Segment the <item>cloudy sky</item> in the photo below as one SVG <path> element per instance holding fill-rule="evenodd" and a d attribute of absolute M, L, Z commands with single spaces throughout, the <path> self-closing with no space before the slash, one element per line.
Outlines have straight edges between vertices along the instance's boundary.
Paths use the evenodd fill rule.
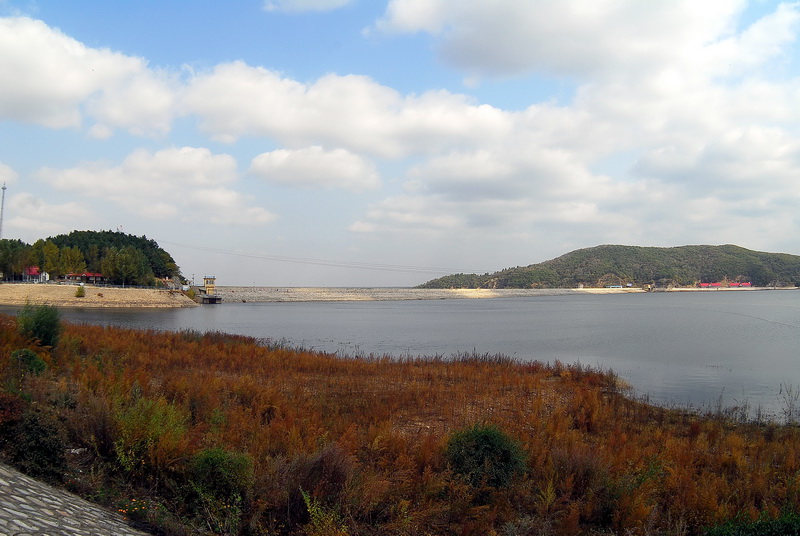
<path fill-rule="evenodd" d="M 657 246 L 733 243 L 756 250 L 800 254 L 800 3 L 719 0 L 647 2 L 639 0 L 275 0 L 136 2 L 37 0 L 0 0 L 0 179 L 7 184 L 2 237 L 32 241 L 73 230 L 117 230 L 154 239 L 173 255 L 187 277 L 215 274 L 220 284 L 286 286 L 407 286 L 452 272 L 486 272 L 543 261 L 575 249 L 602 244 Z"/>

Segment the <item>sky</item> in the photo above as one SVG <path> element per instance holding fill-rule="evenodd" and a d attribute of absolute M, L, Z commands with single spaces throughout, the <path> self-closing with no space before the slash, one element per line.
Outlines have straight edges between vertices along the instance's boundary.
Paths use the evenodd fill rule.
<path fill-rule="evenodd" d="M 483 273 L 541 262 L 579 248 L 610 244 L 669 247 L 691 244 L 733 244 L 760 251 L 800 254 L 800 2 L 723 0 L 646 2 L 639 0 L 277 0 L 136 0 L 0 0 L 0 180 L 6 184 L 1 237 L 29 242 L 75 230 L 114 230 L 154 239 L 173 256 L 187 279 L 215 275 L 220 285 L 297 286 L 413 286 L 448 273 Z"/>

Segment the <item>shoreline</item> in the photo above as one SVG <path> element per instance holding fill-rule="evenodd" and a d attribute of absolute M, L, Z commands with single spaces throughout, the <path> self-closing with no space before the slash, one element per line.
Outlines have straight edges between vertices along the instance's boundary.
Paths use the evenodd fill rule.
<path fill-rule="evenodd" d="M 466 299 L 484 299 L 595 294 L 632 294 L 649 292 L 639 288 L 572 288 L 550 289 L 435 289 L 372 287 L 278 287 L 256 286 L 216 286 L 216 292 L 222 299 L 222 303 L 262 303 L 307 302 L 368 301 L 398 301 L 421 300 Z M 650 292 L 743 292 L 773 290 L 771 287 L 725 288 L 704 289 L 689 287 L 668 289 L 657 289 Z M 798 287 L 774 288 L 774 290 L 791 290 Z"/>
<path fill-rule="evenodd" d="M 401 287 L 299 287 L 235 286 L 216 286 L 216 294 L 222 298 L 222 303 L 336 302 L 352 301 L 392 301 L 507 298 L 599 294 L 634 294 L 648 292 L 640 288 L 572 288 L 550 289 L 425 289 Z M 100 287 L 85 285 L 86 295 L 81 298 L 74 296 L 78 286 L 73 284 L 2 283 L 0 287 L 0 306 L 23 306 L 28 303 L 53 305 L 59 307 L 102 308 L 173 308 L 194 307 L 200 305 L 179 291 L 159 289 Z M 721 292 L 779 290 L 792 290 L 798 287 L 774 288 L 770 287 L 724 288 L 705 289 L 690 287 L 658 289 L 651 292 Z"/>
<path fill-rule="evenodd" d="M 216 286 L 216 294 L 222 297 L 222 303 L 238 303 L 314 302 L 361 301 L 400 301 L 462 299 L 483 299 L 567 295 L 579 293 L 606 294 L 631 293 L 645 292 L 640 289 L 608 289 L 604 288 L 588 289 L 430 289 L 381 287 L 347 288 L 312 287 Z"/>
<path fill-rule="evenodd" d="M 180 308 L 198 306 L 195 302 L 179 291 L 158 289 L 101 287 L 85 285 L 85 297 L 75 297 L 78 285 L 71 284 L 2 283 L 0 287 L 0 306 L 48 305 L 59 307 L 105 308 Z"/>

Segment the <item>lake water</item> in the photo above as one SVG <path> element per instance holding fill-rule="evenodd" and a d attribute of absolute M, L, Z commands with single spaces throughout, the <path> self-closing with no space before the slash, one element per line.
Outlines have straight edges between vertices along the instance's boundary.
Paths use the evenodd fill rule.
<path fill-rule="evenodd" d="M 140 329 L 219 331 L 272 339 L 307 348 L 346 355 L 451 355 L 465 352 L 498 353 L 524 360 L 575 362 L 613 370 L 633 386 L 638 394 L 647 394 L 654 403 L 704 408 L 749 404 L 752 413 L 758 410 L 780 417 L 790 403 L 800 403 L 800 348 L 800 291 L 718 291 L 597 295 L 588 294 L 524 298 L 403 301 L 280 303 L 230 303 L 186 309 L 152 310 L 65 309 L 62 316 L 69 321 L 120 325 Z M 2 312 L 15 312 L 14 308 L 1 308 Z"/>

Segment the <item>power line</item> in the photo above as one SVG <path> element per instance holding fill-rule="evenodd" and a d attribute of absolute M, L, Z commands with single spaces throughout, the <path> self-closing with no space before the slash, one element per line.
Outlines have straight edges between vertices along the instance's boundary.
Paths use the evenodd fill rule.
<path fill-rule="evenodd" d="M 311 265 L 382 271 L 413 273 L 444 274 L 461 273 L 485 273 L 485 270 L 465 270 L 392 264 L 378 263 L 369 263 L 353 261 L 343 261 L 296 257 L 244 253 L 202 246 L 183 244 L 173 242 L 157 240 L 157 242 L 199 251 L 203 251 L 225 255 L 262 260 Z"/>

